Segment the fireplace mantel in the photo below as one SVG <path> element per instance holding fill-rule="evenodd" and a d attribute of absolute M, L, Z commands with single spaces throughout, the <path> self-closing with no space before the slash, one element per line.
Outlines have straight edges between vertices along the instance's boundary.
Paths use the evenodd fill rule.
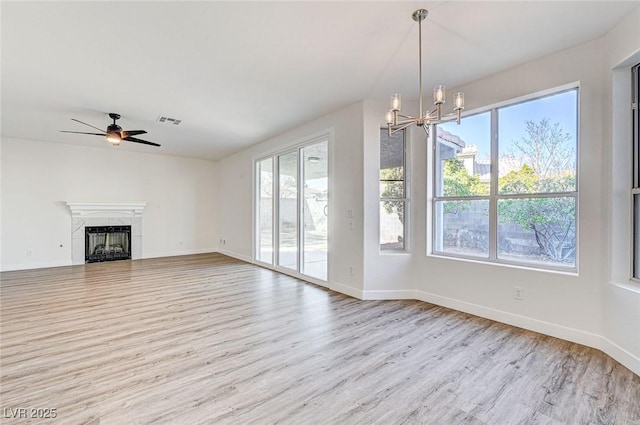
<path fill-rule="evenodd" d="M 107 217 L 112 217 L 114 214 L 122 216 L 140 217 L 146 205 L 146 202 L 123 202 L 119 203 L 95 202 L 75 202 L 67 201 L 67 205 L 70 209 L 73 217 L 93 216 L 94 217 L 100 216 Z"/>
<path fill-rule="evenodd" d="M 147 202 L 79 202 L 67 201 L 66 203 L 70 210 L 72 221 L 72 264 L 85 264 L 85 226 L 131 226 L 131 259 L 137 259 L 142 258 L 142 214 Z"/>

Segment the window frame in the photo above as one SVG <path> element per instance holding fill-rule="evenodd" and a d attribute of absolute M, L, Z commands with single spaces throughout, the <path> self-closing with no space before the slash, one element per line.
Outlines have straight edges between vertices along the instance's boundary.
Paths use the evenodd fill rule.
<path fill-rule="evenodd" d="M 332 244 L 331 238 L 332 230 L 332 208 L 331 203 L 333 188 L 333 150 L 334 132 L 331 128 L 316 133 L 281 148 L 272 150 L 252 157 L 253 167 L 253 196 L 252 213 L 253 217 L 252 236 L 252 261 L 263 267 L 283 273 L 324 287 L 328 287 L 332 274 L 332 258 L 331 254 Z M 280 210 L 279 206 L 280 194 L 279 173 L 281 156 L 296 152 L 298 168 L 297 173 L 299 196 L 302 192 L 300 183 L 303 179 L 304 167 L 301 163 L 303 158 L 302 152 L 306 148 L 321 143 L 327 143 L 327 260 L 326 279 L 322 279 L 304 272 L 304 266 L 302 261 L 303 237 L 301 228 L 303 209 L 301 200 L 296 208 L 298 225 L 297 246 L 297 266 L 295 270 L 280 265 Z M 259 259 L 259 225 L 258 206 L 260 191 L 260 177 L 258 173 L 258 164 L 266 160 L 271 160 L 272 170 L 272 193 L 271 209 L 272 213 L 271 222 L 272 253 L 270 263 Z"/>
<path fill-rule="evenodd" d="M 275 195 L 276 187 L 274 178 L 276 163 L 274 156 L 270 155 L 257 158 L 253 160 L 253 171 L 254 175 L 253 182 L 253 227 L 252 231 L 253 249 L 253 260 L 257 263 L 271 266 L 275 261 L 275 241 L 274 237 L 275 205 Z M 261 225 L 261 214 L 262 210 L 261 193 L 261 162 L 269 161 L 271 165 L 271 172 L 272 178 L 271 187 L 272 199 L 270 207 L 271 211 L 270 223 L 271 233 L 271 261 L 265 261 L 261 256 L 262 242 L 262 238 L 260 233 Z"/>
<path fill-rule="evenodd" d="M 630 262 L 630 280 L 636 283 L 640 283 L 640 268 L 639 261 L 635 260 L 640 254 L 638 250 L 639 241 L 636 240 L 639 229 L 636 229 L 636 210 L 640 205 L 636 205 L 635 197 L 640 195 L 640 63 L 631 67 L 631 113 L 632 117 L 631 121 L 632 129 L 632 168 L 630 198 L 631 237 Z"/>
<path fill-rule="evenodd" d="M 437 132 L 435 127 L 431 133 L 430 139 L 432 160 L 431 165 L 432 172 L 427 174 L 433 180 L 430 186 L 431 194 L 431 200 L 430 216 L 432 233 L 428 247 L 428 255 L 439 257 L 473 261 L 483 263 L 512 266 L 529 269 L 573 274 L 577 274 L 579 267 L 579 190 L 580 148 L 580 88 L 578 82 L 565 85 L 469 111 L 463 115 L 462 119 L 475 115 L 490 112 L 490 155 L 491 163 L 489 189 L 489 195 L 451 196 L 438 196 L 440 180 L 438 176 L 437 151 L 438 147 Z M 567 192 L 547 192 L 500 194 L 498 189 L 499 183 L 499 150 L 498 113 L 500 109 L 564 93 L 575 90 L 576 96 L 576 115 L 575 190 Z M 512 260 L 499 257 L 498 243 L 499 239 L 498 204 L 500 200 L 510 199 L 556 198 L 569 197 L 574 199 L 575 207 L 575 261 L 573 267 Z M 483 257 L 435 250 L 438 245 L 436 237 L 442 233 L 438 228 L 436 206 L 439 201 L 488 201 L 489 238 L 488 257 Z"/>
<path fill-rule="evenodd" d="M 402 249 L 384 249 L 381 247 L 380 234 L 382 227 L 382 216 L 380 215 L 378 221 L 378 249 L 381 254 L 402 254 L 410 252 L 409 240 L 410 230 L 409 232 L 410 220 L 410 188 L 409 179 L 410 168 L 408 163 L 409 153 L 409 148 L 410 132 L 406 128 L 401 130 L 403 147 L 403 180 L 384 180 L 380 178 L 382 151 L 381 147 L 382 143 L 382 138 L 384 134 L 388 134 L 389 129 L 385 126 L 380 128 L 380 139 L 379 146 L 380 148 L 378 178 L 379 176 L 378 185 L 379 190 L 378 197 L 379 199 L 378 206 L 380 210 L 382 202 L 404 202 L 403 243 Z M 384 181 L 403 181 L 403 191 L 404 197 L 400 198 L 395 197 L 383 198 L 380 189 L 380 183 Z"/>

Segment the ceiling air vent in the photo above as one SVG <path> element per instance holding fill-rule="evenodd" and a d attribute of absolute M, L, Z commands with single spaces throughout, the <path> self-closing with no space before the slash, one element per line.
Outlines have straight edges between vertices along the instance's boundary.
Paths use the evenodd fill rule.
<path fill-rule="evenodd" d="M 175 125 L 179 125 L 180 124 L 182 120 L 177 119 L 164 116 L 159 116 L 157 119 L 158 122 L 163 123 L 167 123 Z"/>

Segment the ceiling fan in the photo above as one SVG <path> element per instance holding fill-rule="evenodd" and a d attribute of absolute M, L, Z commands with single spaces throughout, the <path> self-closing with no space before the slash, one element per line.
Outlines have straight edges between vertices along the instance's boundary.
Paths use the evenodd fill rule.
<path fill-rule="evenodd" d="M 72 118 L 72 120 L 100 131 L 103 133 L 94 133 L 71 131 L 60 131 L 67 133 L 85 134 L 89 135 L 106 136 L 106 139 L 115 146 L 118 146 L 122 140 L 138 143 L 154 146 L 161 146 L 160 144 L 140 139 L 132 136 L 148 133 L 144 130 L 123 130 L 120 126 L 116 124 L 116 121 L 122 117 L 116 113 L 109 113 L 109 117 L 113 119 L 113 124 L 110 124 L 105 132 L 99 128 L 76 119 Z"/>

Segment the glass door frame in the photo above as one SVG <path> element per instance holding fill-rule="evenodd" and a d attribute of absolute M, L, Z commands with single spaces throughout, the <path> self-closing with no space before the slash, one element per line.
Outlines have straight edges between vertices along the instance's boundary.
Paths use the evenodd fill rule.
<path fill-rule="evenodd" d="M 328 287 L 331 275 L 330 253 L 331 215 L 332 208 L 330 200 L 333 189 L 332 168 L 333 129 L 321 132 L 287 148 L 275 151 L 252 158 L 253 173 L 252 213 L 253 217 L 252 224 L 252 259 L 255 264 L 323 286 Z M 327 263 L 326 280 L 321 279 L 302 273 L 304 257 L 304 225 L 303 214 L 304 192 L 304 177 L 303 148 L 317 144 L 327 142 L 327 186 L 328 190 L 327 205 Z M 290 154 L 297 153 L 297 263 L 296 270 L 279 265 L 280 255 L 279 249 L 280 245 L 280 213 L 279 209 L 280 197 L 280 165 L 279 161 L 280 156 Z M 260 241 L 258 232 L 260 228 L 258 205 L 260 201 L 260 182 L 257 170 L 257 164 L 267 159 L 272 159 L 273 180 L 272 199 L 271 207 L 272 211 L 272 262 L 269 263 L 259 260 Z"/>

